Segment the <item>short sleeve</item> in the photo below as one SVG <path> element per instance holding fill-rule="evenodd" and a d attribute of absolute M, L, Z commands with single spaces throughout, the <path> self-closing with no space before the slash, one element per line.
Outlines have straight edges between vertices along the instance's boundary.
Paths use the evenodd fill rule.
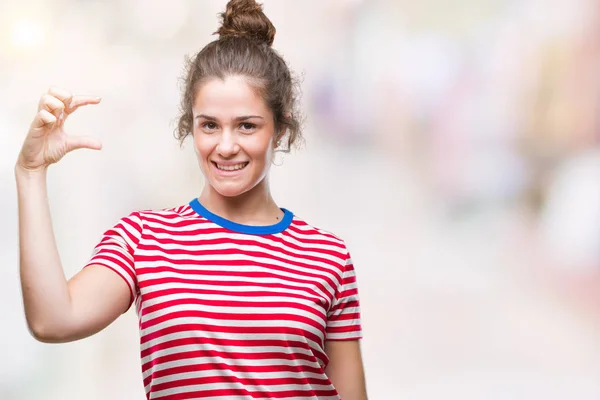
<path fill-rule="evenodd" d="M 101 240 L 95 247 L 91 258 L 84 268 L 91 265 L 101 265 L 110 269 L 119 275 L 127 284 L 130 290 L 131 297 L 127 310 L 136 299 L 138 291 L 137 279 L 135 270 L 134 255 L 142 234 L 142 222 L 139 213 L 132 213 L 128 216 L 120 219 L 116 225 L 104 233 Z"/>
<path fill-rule="evenodd" d="M 361 316 L 356 277 L 355 271 L 351 256 L 347 253 L 341 281 L 332 305 L 327 315 L 326 340 L 354 340 L 362 338 Z"/>

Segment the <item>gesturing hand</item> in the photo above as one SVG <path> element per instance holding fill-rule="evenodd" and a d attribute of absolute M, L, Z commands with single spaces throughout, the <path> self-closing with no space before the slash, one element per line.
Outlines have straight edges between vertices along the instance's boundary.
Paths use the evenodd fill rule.
<path fill-rule="evenodd" d="M 69 115 L 82 106 L 92 104 L 97 104 L 101 101 L 99 97 L 83 96 L 74 96 L 66 90 L 56 88 L 52 88 L 41 97 L 38 107 L 38 111 L 32 122 L 18 158 L 17 166 L 29 171 L 43 170 L 52 164 L 57 162 L 69 152 L 76 149 L 85 148 L 97 150 L 101 150 L 101 143 L 96 139 L 84 136 L 72 136 L 67 134 L 64 129 L 65 122 Z"/>

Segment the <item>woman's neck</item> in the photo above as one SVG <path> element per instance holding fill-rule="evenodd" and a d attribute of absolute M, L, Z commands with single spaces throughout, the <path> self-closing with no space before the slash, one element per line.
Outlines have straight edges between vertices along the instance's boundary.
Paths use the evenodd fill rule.
<path fill-rule="evenodd" d="M 246 225 L 269 225 L 274 224 L 281 220 L 284 214 L 273 199 L 267 184 L 263 181 L 249 191 L 238 196 L 232 197 L 227 197 L 220 194 L 210 185 L 206 184 L 199 198 L 200 203 L 208 210 L 214 214 L 233 222 Z"/>

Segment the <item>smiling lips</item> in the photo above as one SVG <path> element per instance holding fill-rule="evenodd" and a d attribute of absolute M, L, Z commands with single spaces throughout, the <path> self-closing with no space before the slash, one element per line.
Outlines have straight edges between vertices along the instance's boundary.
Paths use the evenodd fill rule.
<path fill-rule="evenodd" d="M 249 163 L 247 162 L 238 163 L 234 164 L 224 164 L 218 163 L 213 161 L 214 166 L 215 165 L 218 170 L 230 172 L 240 170 L 246 167 Z"/>

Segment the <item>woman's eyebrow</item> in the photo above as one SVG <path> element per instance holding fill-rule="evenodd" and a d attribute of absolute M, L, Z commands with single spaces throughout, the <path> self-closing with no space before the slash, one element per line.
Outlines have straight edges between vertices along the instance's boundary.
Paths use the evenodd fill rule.
<path fill-rule="evenodd" d="M 201 118 L 209 120 L 215 121 L 218 119 L 215 117 L 203 114 L 200 114 L 196 116 L 195 119 L 199 119 Z"/>
<path fill-rule="evenodd" d="M 240 116 L 233 119 L 236 121 L 241 121 L 249 119 L 257 118 L 260 119 L 264 119 L 263 117 L 256 115 L 247 115 L 245 116 Z"/>
<path fill-rule="evenodd" d="M 246 116 L 242 116 L 236 117 L 235 116 L 234 121 L 241 121 L 255 118 L 264 120 L 264 118 L 260 116 L 256 115 L 244 115 Z M 200 114 L 195 117 L 195 119 L 199 119 L 202 118 L 208 120 L 215 121 L 219 120 L 215 117 L 204 114 Z"/>

